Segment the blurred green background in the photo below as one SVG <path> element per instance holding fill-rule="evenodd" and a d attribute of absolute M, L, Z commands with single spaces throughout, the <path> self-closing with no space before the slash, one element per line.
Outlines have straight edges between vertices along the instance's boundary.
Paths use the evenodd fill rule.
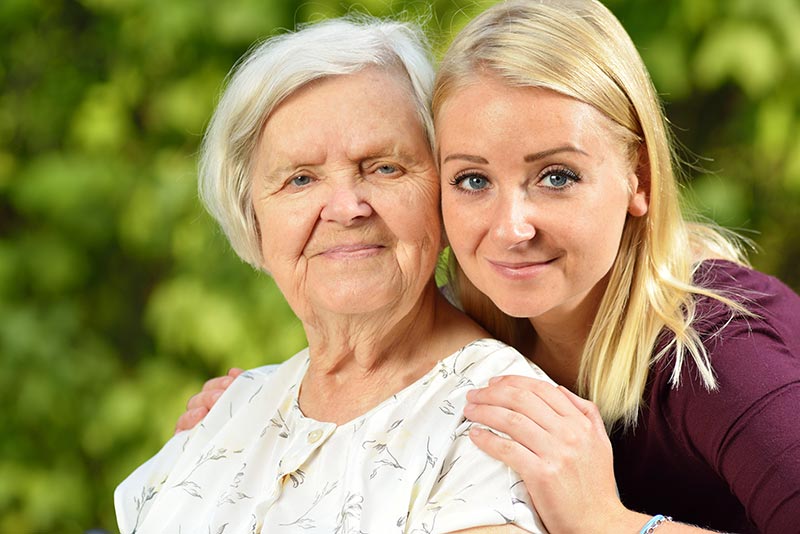
<path fill-rule="evenodd" d="M 282 360 L 304 345 L 303 332 L 269 279 L 238 261 L 195 198 L 195 167 L 197 146 L 229 67 L 258 39 L 297 23 L 357 10 L 383 16 L 403 13 L 423 18 L 440 53 L 453 33 L 489 2 L 397 2 L 365 0 L 353 5 L 337 1 L 284 2 L 256 0 L 2 0 L 0 8 L 0 366 L 0 533 L 79 533 L 94 527 L 116 532 L 112 502 L 112 488 L 167 439 L 188 397 L 209 377 L 224 373 L 229 366 L 251 367 Z M 800 4 L 795 0 L 607 0 L 640 47 L 680 140 L 691 151 L 688 201 L 703 214 L 752 238 L 759 246 L 752 263 L 800 290 L 800 212 Z"/>

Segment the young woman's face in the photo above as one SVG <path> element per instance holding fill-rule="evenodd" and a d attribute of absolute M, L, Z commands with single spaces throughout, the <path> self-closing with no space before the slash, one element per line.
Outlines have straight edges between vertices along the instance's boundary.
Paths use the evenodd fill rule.
<path fill-rule="evenodd" d="M 548 314 L 554 319 L 597 304 L 618 251 L 626 216 L 642 216 L 647 210 L 647 199 L 623 145 L 612 132 L 610 121 L 591 106 L 547 89 L 510 87 L 492 76 L 482 76 L 469 86 L 458 90 L 446 101 L 435 119 L 441 169 L 443 218 L 450 245 L 467 277 L 506 314 L 534 319 Z"/>

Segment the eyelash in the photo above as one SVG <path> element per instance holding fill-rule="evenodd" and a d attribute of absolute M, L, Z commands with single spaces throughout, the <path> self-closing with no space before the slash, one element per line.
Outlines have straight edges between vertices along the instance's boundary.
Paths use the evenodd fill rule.
<path fill-rule="evenodd" d="M 291 187 L 297 189 L 303 189 L 315 182 L 316 178 L 309 173 L 302 172 L 292 176 L 285 181 L 284 187 Z M 381 163 L 366 170 L 367 173 L 372 174 L 380 174 L 384 176 L 393 176 L 402 173 L 402 169 L 399 165 L 391 163 Z M 309 183 L 301 185 L 295 184 L 294 181 L 302 177 L 306 177 L 309 179 Z M 381 168 L 390 168 L 393 170 L 388 173 L 380 173 Z"/>
<path fill-rule="evenodd" d="M 463 194 L 474 195 L 480 194 L 485 188 L 477 190 L 473 189 L 467 189 L 460 186 L 464 181 L 474 177 L 484 179 L 488 184 L 490 183 L 487 177 L 482 173 L 474 171 L 464 171 L 453 177 L 448 183 Z"/>
<path fill-rule="evenodd" d="M 286 180 L 284 187 L 291 188 L 297 190 L 304 189 L 310 185 L 316 180 L 314 176 L 309 173 L 302 172 L 293 176 Z M 293 182 L 298 179 L 304 177 L 309 179 L 309 182 L 307 184 L 299 185 Z"/>
<path fill-rule="evenodd" d="M 541 183 L 549 176 L 557 175 L 556 176 L 564 177 L 569 181 L 565 185 L 560 187 L 544 185 L 542 186 L 552 191 L 559 191 L 569 189 L 582 180 L 582 178 L 580 174 L 565 166 L 556 166 L 554 167 L 549 167 L 542 171 L 536 178 L 536 184 Z M 487 188 L 477 190 L 464 188 L 460 186 L 464 181 L 473 177 L 482 178 L 490 185 L 488 178 L 482 173 L 474 171 L 465 171 L 458 174 L 449 180 L 449 184 L 465 194 L 477 194 Z"/>
<path fill-rule="evenodd" d="M 567 178 L 568 183 L 561 187 L 549 186 L 542 186 L 552 190 L 565 190 L 570 188 L 583 179 L 580 174 L 567 167 L 559 165 L 560 166 L 549 167 L 540 173 L 537 179 L 537 183 L 540 183 L 549 176 L 556 175 Z"/>
<path fill-rule="evenodd" d="M 388 162 L 385 162 L 365 168 L 365 172 L 368 174 L 377 174 L 384 177 L 394 177 L 399 175 L 403 173 L 403 170 L 400 165 L 393 163 Z M 391 172 L 385 173 L 379 171 L 384 168 L 392 168 Z"/>

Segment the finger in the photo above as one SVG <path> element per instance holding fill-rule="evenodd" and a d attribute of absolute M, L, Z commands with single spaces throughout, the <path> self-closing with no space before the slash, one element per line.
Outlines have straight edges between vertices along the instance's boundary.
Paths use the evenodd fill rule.
<path fill-rule="evenodd" d="M 203 391 L 191 397 L 187 403 L 187 411 L 195 409 L 202 408 L 206 410 L 210 410 L 225 390 L 223 389 L 217 389 L 219 390 L 207 391 Z"/>
<path fill-rule="evenodd" d="M 175 432 L 176 434 L 182 431 L 189 430 L 198 424 L 207 414 L 208 410 L 204 408 L 196 408 L 183 413 L 179 418 L 176 425 Z"/>
<path fill-rule="evenodd" d="M 554 401 L 548 401 L 544 396 L 552 396 L 552 392 L 543 393 L 539 391 L 510 386 L 505 382 L 498 382 L 488 387 L 468 392 L 467 398 L 470 403 L 502 407 L 513 412 L 517 412 L 534 421 L 540 426 L 549 430 L 561 425 L 559 419 L 563 417 L 559 411 L 553 408 Z M 579 413 L 577 409 L 566 399 L 562 397 L 561 402 L 569 404 L 573 413 Z M 543 384 L 544 389 L 553 389 L 557 395 L 563 397 L 555 388 L 548 384 Z M 533 389 L 541 389 L 538 384 Z M 560 411 L 564 411 L 563 407 Z"/>
<path fill-rule="evenodd" d="M 531 477 L 536 471 L 541 460 L 535 453 L 515 441 L 499 436 L 488 430 L 473 425 L 469 432 L 469 437 L 476 446 L 491 457 L 507 465 L 524 479 Z"/>
<path fill-rule="evenodd" d="M 527 391 L 533 393 L 549 405 L 557 413 L 562 416 L 568 416 L 576 414 L 577 410 L 573 403 L 566 399 L 564 395 L 559 392 L 557 385 L 552 382 L 534 378 L 515 375 L 507 375 L 505 376 L 495 377 L 485 389 L 486 390 L 505 385 Z"/>
<path fill-rule="evenodd" d="M 559 386 L 559 391 L 574 404 L 577 409 L 592 422 L 593 426 L 600 429 L 605 435 L 605 424 L 597 406 L 592 402 L 579 396 L 562 386 Z"/>
<path fill-rule="evenodd" d="M 227 375 L 225 376 L 216 377 L 205 382 L 203 386 L 201 391 L 222 390 L 226 389 L 233 381 L 235 377 Z"/>
<path fill-rule="evenodd" d="M 553 437 L 534 421 L 519 412 L 496 406 L 484 404 L 468 404 L 464 410 L 465 417 L 471 421 L 484 425 L 507 435 L 522 446 L 539 455 L 545 454 L 549 447 L 553 447 Z"/>
<path fill-rule="evenodd" d="M 580 411 L 588 416 L 589 413 L 594 405 L 592 402 L 574 393 L 567 388 L 563 386 L 558 386 L 559 391 L 561 391 Z"/>
<path fill-rule="evenodd" d="M 534 384 L 523 380 L 522 384 L 538 391 L 531 391 L 509 386 L 510 381 L 497 381 L 489 387 L 468 394 L 468 399 L 472 402 L 478 399 L 483 402 L 475 404 L 480 407 L 490 406 L 503 411 L 480 409 L 468 406 L 465 412 L 469 419 L 478 422 L 505 433 L 540 455 L 550 457 L 558 453 L 556 449 L 574 450 L 580 447 L 589 435 L 605 436 L 605 428 L 599 415 L 593 420 L 586 416 L 561 389 L 553 387 L 548 384 Z M 534 431 L 524 418 L 539 426 L 542 431 Z M 588 410 L 591 403 L 585 401 L 579 405 Z M 559 406 L 557 410 L 552 406 Z"/>
<path fill-rule="evenodd" d="M 234 367 L 234 368 L 229 369 L 227 376 L 230 377 L 235 378 L 242 374 L 244 371 L 243 369 Z"/>

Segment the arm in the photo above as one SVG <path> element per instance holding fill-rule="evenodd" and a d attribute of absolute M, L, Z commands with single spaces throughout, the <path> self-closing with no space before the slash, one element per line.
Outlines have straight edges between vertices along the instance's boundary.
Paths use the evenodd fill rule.
<path fill-rule="evenodd" d="M 596 405 L 573 394 L 561 386 L 557 387 L 542 381 L 516 376 L 506 376 L 493 380 L 489 386 L 469 393 L 465 415 L 471 420 L 484 424 L 507 434 L 512 439 L 506 439 L 486 430 L 473 427 L 470 436 L 476 445 L 491 456 L 505 463 L 520 474 L 545 525 L 552 534 L 576 532 L 606 534 L 625 532 L 635 534 L 646 524 L 650 516 L 626 509 L 618 498 L 614 478 L 612 450 Z M 677 523 L 665 523 L 658 527 L 658 534 L 698 534 L 711 531 Z"/>
<path fill-rule="evenodd" d="M 671 392 L 670 409 L 663 414 L 675 435 L 681 436 L 693 451 L 718 473 L 744 508 L 758 531 L 764 534 L 778 534 L 796 530 L 800 503 L 800 435 L 797 426 L 797 409 L 800 403 L 800 304 L 794 296 L 796 304 L 792 309 L 788 305 L 783 318 L 776 314 L 771 317 L 768 305 L 756 310 L 764 312 L 764 318 L 735 321 L 707 344 L 719 382 L 719 390 L 712 392 L 680 388 Z M 686 381 L 692 379 L 684 373 Z"/>
<path fill-rule="evenodd" d="M 189 432 L 179 436 L 173 436 L 158 453 L 140 466 L 115 488 L 114 495 L 114 504 L 120 534 L 133 534 L 140 531 L 141 526 L 149 514 L 151 508 L 162 489 L 172 469 L 177 462 L 190 439 L 193 433 Z"/>
<path fill-rule="evenodd" d="M 514 525 L 502 525 L 500 526 L 479 527 L 462 530 L 452 533 L 453 534 L 511 534 L 526 533 L 526 531 Z"/>

